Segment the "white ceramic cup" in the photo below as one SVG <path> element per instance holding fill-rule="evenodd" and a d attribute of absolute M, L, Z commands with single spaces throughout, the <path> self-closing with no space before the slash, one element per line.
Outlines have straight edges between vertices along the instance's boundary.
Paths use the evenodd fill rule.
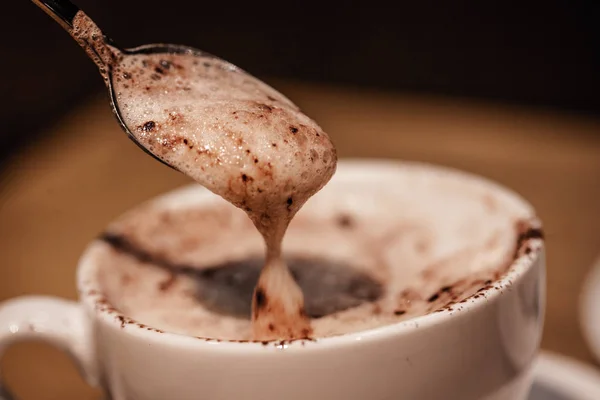
<path fill-rule="evenodd" d="M 10 300 L 0 305 L 0 356 L 7 346 L 18 340 L 35 339 L 47 341 L 69 352 L 79 365 L 83 375 L 91 385 L 100 385 L 108 398 L 116 400 L 284 400 L 373 400 L 394 399 L 427 400 L 452 399 L 521 400 L 526 398 L 531 382 L 531 366 L 539 346 L 543 322 L 545 291 L 545 266 L 543 241 L 530 234 L 527 253 L 518 257 L 504 277 L 491 284 L 503 290 L 487 289 L 463 303 L 459 309 L 434 313 L 372 330 L 281 346 L 265 346 L 259 343 L 216 342 L 170 333 L 161 333 L 130 323 L 124 325 L 122 315 L 98 306 L 96 296 L 99 289 L 94 278 L 95 265 L 86 251 L 80 261 L 77 280 L 80 297 L 79 303 L 54 298 L 27 296 Z M 416 174 L 421 178 L 460 181 L 474 193 L 487 192 L 521 210 L 526 215 L 534 216 L 534 210 L 516 194 L 490 181 L 454 170 L 418 164 L 368 160 L 340 161 L 337 173 L 326 189 L 333 192 L 337 185 L 365 185 L 364 197 L 370 196 L 368 185 L 383 185 L 390 190 L 411 190 L 403 187 L 406 177 Z M 200 202 L 213 195 L 198 186 L 171 192 L 158 200 L 171 206 L 183 200 Z M 10 398 L 0 379 L 0 398 Z"/>

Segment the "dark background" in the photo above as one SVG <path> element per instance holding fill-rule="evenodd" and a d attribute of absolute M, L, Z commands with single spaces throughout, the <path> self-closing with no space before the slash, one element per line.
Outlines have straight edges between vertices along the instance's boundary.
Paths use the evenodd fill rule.
<path fill-rule="evenodd" d="M 600 115 L 600 1 L 524 1 L 519 3 L 482 1 L 392 2 L 385 6 L 372 1 L 353 2 L 209 1 L 78 0 L 77 4 L 96 20 L 100 27 L 123 47 L 130 47 L 149 42 L 167 42 L 188 44 L 220 56 L 263 78 L 275 77 L 317 82 L 373 87 L 388 91 L 456 96 L 595 115 Z M 3 40 L 0 67 L 0 116 L 4 124 L 0 134 L 0 162 L 22 145 L 35 139 L 36 132 L 46 124 L 50 124 L 89 94 L 102 90 L 102 83 L 92 63 L 59 26 L 28 0 L 4 2 L 0 26 Z"/>

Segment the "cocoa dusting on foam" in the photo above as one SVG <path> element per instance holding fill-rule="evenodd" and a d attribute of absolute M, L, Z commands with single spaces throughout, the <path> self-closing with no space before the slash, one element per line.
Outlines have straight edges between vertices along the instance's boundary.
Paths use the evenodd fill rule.
<path fill-rule="evenodd" d="M 267 85 L 233 65 L 209 55 L 189 52 L 164 54 L 122 53 L 103 43 L 101 31 L 81 12 L 74 22 L 73 34 L 111 75 L 113 92 L 123 121 L 139 142 L 150 152 L 231 203 L 245 211 L 264 239 L 266 246 L 266 260 L 252 302 L 254 339 L 261 340 L 304 338 L 311 334 L 310 320 L 305 315 L 303 297 L 281 256 L 281 243 L 290 221 L 307 200 L 327 183 L 335 171 L 337 158 L 335 149 L 327 134 L 286 97 Z"/>
<path fill-rule="evenodd" d="M 460 188 L 462 179 L 446 179 L 427 174 L 428 187 L 417 170 L 405 174 L 399 193 L 379 182 L 386 189 L 376 194 L 378 187 L 365 182 L 354 202 L 362 207 L 339 211 L 356 193 L 337 187 L 328 191 L 329 201 L 313 202 L 308 218 L 296 219 L 286 237 L 291 273 L 282 258 L 281 244 L 291 220 L 307 200 L 327 183 L 336 169 L 336 151 L 327 135 L 283 95 L 232 65 L 205 54 L 125 54 L 105 43 L 101 31 L 82 13 L 77 14 L 72 33 L 98 65 L 106 80 L 110 77 L 122 119 L 143 147 L 245 212 L 262 237 L 257 238 L 246 220 L 229 211 L 183 209 L 167 211 L 152 207 L 131 214 L 117 222 L 89 252 L 97 258 L 102 291 L 97 298 L 98 308 L 115 314 L 123 326 L 143 320 L 139 326 L 216 340 L 261 341 L 330 336 L 377 327 L 437 311 L 460 309 L 465 301 L 485 296 L 489 290 L 503 290 L 493 284 L 517 258 L 532 254 L 531 242 L 543 238 L 532 217 L 531 212 L 469 185 Z M 473 198 L 484 200 L 474 205 Z"/>
<path fill-rule="evenodd" d="M 284 241 L 285 259 L 304 296 L 304 310 L 309 320 L 313 339 L 380 327 L 438 311 L 459 312 L 467 302 L 487 297 L 490 292 L 506 290 L 499 280 L 514 263 L 515 258 L 532 257 L 543 236 L 531 211 L 501 196 L 494 197 L 497 206 L 492 209 L 478 197 L 473 185 L 431 174 L 399 170 L 402 187 L 395 191 L 382 184 L 385 178 L 372 177 L 369 183 L 353 179 L 351 184 L 336 177 L 306 205 L 291 223 Z M 100 291 L 115 309 L 134 320 L 164 331 L 217 340 L 249 341 L 253 339 L 252 311 L 249 306 L 264 263 L 264 241 L 243 211 L 220 204 L 215 196 L 208 202 L 185 202 L 174 208 L 152 203 L 130 212 L 111 225 L 103 237 L 92 246 L 91 255 L 96 261 Z M 269 306 L 270 297 L 262 290 L 257 290 L 254 299 L 258 312 Z M 267 321 L 265 329 L 275 329 Z"/>

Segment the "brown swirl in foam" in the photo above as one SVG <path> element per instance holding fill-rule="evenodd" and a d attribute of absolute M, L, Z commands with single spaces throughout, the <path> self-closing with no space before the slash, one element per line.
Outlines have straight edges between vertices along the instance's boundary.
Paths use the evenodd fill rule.
<path fill-rule="evenodd" d="M 168 277 L 159 283 L 159 290 L 163 292 L 172 288 L 178 277 L 184 275 L 197 280 L 199 287 L 195 297 L 204 306 L 224 315 L 229 315 L 250 319 L 249 308 L 253 289 L 256 285 L 264 261 L 259 257 L 227 262 L 216 265 L 202 267 L 178 264 L 133 243 L 125 237 L 117 234 L 106 232 L 99 239 L 111 246 L 115 251 L 128 255 L 139 262 L 162 268 L 169 272 Z M 293 257 L 287 259 L 293 277 L 302 289 L 307 300 L 305 313 L 311 318 L 316 319 L 357 306 L 365 302 L 375 302 L 383 295 L 383 287 L 381 283 L 352 267 L 324 259 L 305 257 Z M 266 308 L 269 294 L 259 291 L 257 297 L 258 307 Z"/>

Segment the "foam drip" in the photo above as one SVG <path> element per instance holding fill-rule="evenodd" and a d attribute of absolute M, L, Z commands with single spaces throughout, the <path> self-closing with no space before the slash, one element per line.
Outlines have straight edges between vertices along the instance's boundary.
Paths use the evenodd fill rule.
<path fill-rule="evenodd" d="M 190 54 L 149 54 L 125 55 L 114 68 L 113 84 L 122 118 L 141 144 L 154 154 L 234 205 L 245 211 L 265 240 L 267 251 L 266 263 L 254 296 L 254 339 L 289 339 L 307 337 L 311 331 L 310 324 L 305 315 L 302 293 L 297 287 L 281 257 L 281 242 L 292 218 L 305 202 L 328 182 L 335 170 L 337 158 L 335 149 L 328 136 L 316 123 L 306 116 L 289 100 L 274 89 L 234 66 L 209 55 Z"/>

